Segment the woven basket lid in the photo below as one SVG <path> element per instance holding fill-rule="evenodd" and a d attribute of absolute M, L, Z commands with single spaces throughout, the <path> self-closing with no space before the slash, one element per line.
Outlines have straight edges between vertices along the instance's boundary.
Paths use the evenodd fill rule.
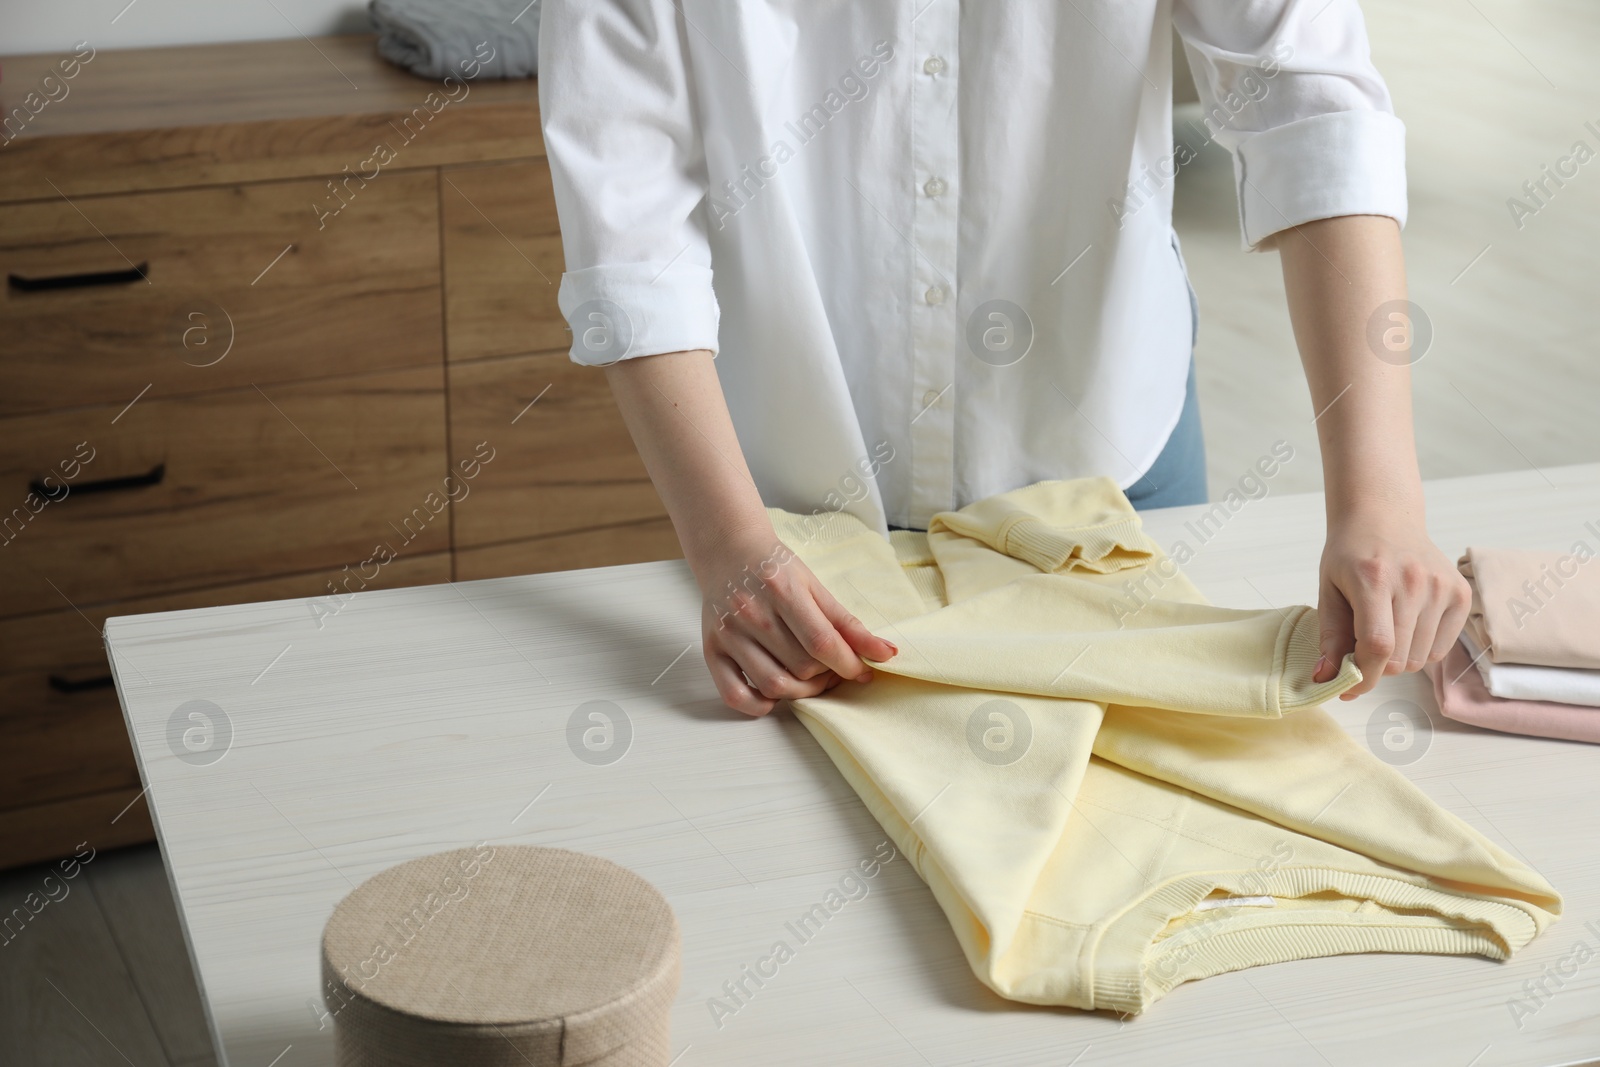
<path fill-rule="evenodd" d="M 341 1063 L 424 1064 L 496 1064 L 571 1067 L 603 1060 L 650 1062 L 646 1046 L 664 1047 L 668 1016 L 679 985 L 681 949 L 677 919 L 660 893 L 639 875 L 599 857 L 552 848 L 484 845 L 417 858 L 384 871 L 360 885 L 337 905 L 325 928 L 322 947 L 323 995 L 336 1026 Z M 639 1046 L 634 1054 L 618 1054 L 631 1044 Z"/>

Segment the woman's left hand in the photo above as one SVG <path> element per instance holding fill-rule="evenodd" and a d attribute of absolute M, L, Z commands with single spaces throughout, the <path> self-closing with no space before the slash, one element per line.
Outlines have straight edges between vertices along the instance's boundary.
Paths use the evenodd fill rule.
<path fill-rule="evenodd" d="M 1426 663 L 1441 661 L 1460 633 L 1470 608 L 1471 588 L 1454 563 L 1430 540 L 1424 528 L 1408 516 L 1377 517 L 1349 515 L 1330 521 L 1320 567 L 1319 617 L 1321 658 L 1312 676 L 1316 682 L 1333 678 L 1344 656 L 1352 651 L 1364 680 L 1341 696 L 1345 701 L 1372 690 L 1382 675 L 1416 671 Z"/>

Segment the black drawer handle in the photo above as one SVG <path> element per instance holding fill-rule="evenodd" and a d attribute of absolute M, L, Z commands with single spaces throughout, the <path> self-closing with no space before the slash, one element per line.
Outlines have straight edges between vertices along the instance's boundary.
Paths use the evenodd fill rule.
<path fill-rule="evenodd" d="M 114 491 L 141 488 L 157 485 L 164 480 L 165 464 L 161 462 L 145 474 L 116 477 L 82 483 L 68 487 L 66 493 L 54 493 L 40 480 L 31 481 L 28 486 L 34 494 L 52 501 L 62 499 L 68 495 Z"/>
<path fill-rule="evenodd" d="M 82 288 L 121 284 L 146 280 L 149 264 L 145 262 L 127 269 L 36 277 L 27 277 L 16 274 L 8 274 L 9 287 L 24 292 L 35 292 L 59 289 Z"/>
<path fill-rule="evenodd" d="M 77 680 L 68 679 L 53 674 L 48 677 L 48 684 L 54 691 L 64 694 L 72 694 L 112 687 L 114 683 L 112 675 L 108 674 Z"/>

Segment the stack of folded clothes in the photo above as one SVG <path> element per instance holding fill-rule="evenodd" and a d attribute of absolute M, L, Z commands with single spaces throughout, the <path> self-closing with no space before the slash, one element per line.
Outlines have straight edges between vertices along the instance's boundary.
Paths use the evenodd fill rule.
<path fill-rule="evenodd" d="M 1569 553 L 1468 548 L 1458 567 L 1474 588 L 1471 613 L 1460 639 L 1444 661 L 1427 667 L 1441 712 L 1448 718 L 1493 730 L 1600 743 L 1600 615 L 1600 564 L 1588 567 L 1595 555 L 1581 542 Z"/>

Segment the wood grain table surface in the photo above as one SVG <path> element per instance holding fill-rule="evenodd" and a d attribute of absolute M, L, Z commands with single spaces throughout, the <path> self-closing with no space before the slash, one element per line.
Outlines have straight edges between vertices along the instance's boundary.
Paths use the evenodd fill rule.
<path fill-rule="evenodd" d="M 1372 695 L 1327 709 L 1359 740 L 1391 701 L 1408 701 L 1432 714 L 1400 768 L 1434 799 L 1546 876 L 1565 895 L 1565 917 L 1512 960 L 1379 954 L 1308 960 L 1221 975 L 1180 987 L 1138 1019 L 1026 1006 L 998 999 L 973 978 L 935 900 L 902 857 L 890 862 L 803 944 L 788 928 L 886 838 L 791 712 L 749 721 L 721 707 L 699 654 L 699 597 L 685 564 L 668 562 L 117 618 L 105 628 L 117 682 L 218 1049 L 230 1067 L 331 1065 L 332 1027 L 319 1002 L 318 942 L 335 903 L 369 875 L 415 856 L 481 842 L 550 845 L 598 854 L 636 870 L 663 891 L 681 919 L 684 981 L 673 1015 L 676 1067 L 747 1064 L 1025 1065 L 1172 1064 L 1489 1067 L 1588 1063 L 1600 1053 L 1600 747 L 1485 732 L 1440 718 L 1421 675 L 1386 679 Z M 1214 603 L 1238 607 L 1314 603 L 1323 527 L 1321 495 L 1269 496 L 1145 514 L 1146 529 L 1169 551 L 1182 539 L 1195 553 L 1185 570 Z M 1448 554 L 1472 546 L 1600 549 L 1600 464 L 1471 477 L 1428 484 L 1429 528 Z M 726 991 L 782 940 L 794 949 L 775 974 L 734 1001 Z"/>

